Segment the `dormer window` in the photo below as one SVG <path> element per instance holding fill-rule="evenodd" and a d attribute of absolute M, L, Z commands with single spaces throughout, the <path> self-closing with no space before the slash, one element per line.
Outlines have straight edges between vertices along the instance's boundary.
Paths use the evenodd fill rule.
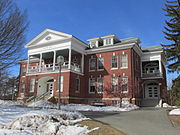
<path fill-rule="evenodd" d="M 89 41 L 90 47 L 91 48 L 97 47 L 101 46 L 101 41 L 102 41 L 99 37 L 97 38 L 88 39 L 87 41 Z"/>
<path fill-rule="evenodd" d="M 104 39 L 104 45 L 112 45 L 113 43 L 113 38 L 106 38 L 108 39 Z"/>
<path fill-rule="evenodd" d="M 90 41 L 90 47 L 93 48 L 97 46 L 97 41 Z"/>
<path fill-rule="evenodd" d="M 108 36 L 104 36 L 100 38 L 103 39 L 103 44 L 104 46 L 108 45 L 112 45 L 118 42 L 120 42 L 120 40 L 114 35 L 106 35 Z"/>

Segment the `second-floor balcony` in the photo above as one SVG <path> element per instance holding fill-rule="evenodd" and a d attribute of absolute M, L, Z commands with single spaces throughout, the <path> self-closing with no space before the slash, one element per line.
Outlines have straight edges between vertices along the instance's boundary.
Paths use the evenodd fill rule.
<path fill-rule="evenodd" d="M 158 77 L 162 77 L 162 72 L 161 74 L 159 70 L 154 70 L 150 72 L 149 71 L 145 72 L 142 73 L 142 78 L 147 78 Z"/>
<path fill-rule="evenodd" d="M 58 72 L 60 67 L 58 67 L 60 66 L 56 63 L 54 67 L 53 68 L 53 63 L 49 64 L 47 64 L 41 65 L 41 69 L 40 66 L 36 65 L 38 66 L 29 66 L 28 73 L 29 74 L 42 73 L 57 72 Z M 81 66 L 75 63 L 72 63 L 71 61 L 71 65 L 69 70 L 69 63 L 67 62 L 63 62 L 65 63 L 61 66 L 61 70 L 62 72 L 64 71 L 71 70 L 76 72 L 80 72 L 79 73 L 83 70 L 81 70 Z"/>

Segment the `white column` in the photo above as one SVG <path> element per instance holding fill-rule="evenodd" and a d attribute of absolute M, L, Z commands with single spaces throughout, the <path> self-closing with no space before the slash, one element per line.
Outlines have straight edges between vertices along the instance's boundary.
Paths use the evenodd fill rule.
<path fill-rule="evenodd" d="M 40 53 L 40 57 L 39 66 L 39 72 L 41 72 L 41 71 L 42 67 L 41 69 L 42 61 L 42 53 Z"/>
<path fill-rule="evenodd" d="M 159 59 L 159 68 L 160 76 L 162 73 L 162 68 L 161 59 Z"/>
<path fill-rule="evenodd" d="M 81 65 L 81 70 L 83 74 L 84 72 L 84 54 L 82 54 Z"/>
<path fill-rule="evenodd" d="M 55 66 L 56 58 L 56 51 L 54 51 L 54 55 L 53 62 L 53 72 L 55 70 Z"/>
<path fill-rule="evenodd" d="M 69 48 L 69 62 L 68 69 L 71 69 L 71 48 Z"/>
<path fill-rule="evenodd" d="M 30 56 L 28 55 L 27 68 L 27 73 L 29 73 L 29 66 L 30 60 Z"/>

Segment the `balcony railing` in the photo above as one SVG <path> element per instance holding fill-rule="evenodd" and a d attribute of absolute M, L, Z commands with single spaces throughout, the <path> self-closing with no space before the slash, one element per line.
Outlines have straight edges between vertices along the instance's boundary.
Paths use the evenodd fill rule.
<path fill-rule="evenodd" d="M 159 77 L 162 77 L 162 72 L 161 74 L 159 70 L 156 71 L 149 72 L 145 71 L 146 72 L 142 73 L 142 77 L 145 78 Z"/>
<path fill-rule="evenodd" d="M 42 73 L 55 72 L 59 71 L 59 67 L 57 63 L 56 63 L 54 68 L 53 69 L 53 65 L 52 63 L 50 64 L 46 64 L 41 66 L 41 67 L 40 69 L 38 65 L 36 66 L 29 66 L 28 73 L 29 74 L 38 73 Z M 80 65 L 79 65 L 75 63 L 71 63 L 71 66 L 70 67 L 72 71 L 81 72 L 81 68 Z M 68 70 L 69 64 L 68 62 L 63 62 L 65 63 L 61 66 L 61 70 L 63 71 Z"/>

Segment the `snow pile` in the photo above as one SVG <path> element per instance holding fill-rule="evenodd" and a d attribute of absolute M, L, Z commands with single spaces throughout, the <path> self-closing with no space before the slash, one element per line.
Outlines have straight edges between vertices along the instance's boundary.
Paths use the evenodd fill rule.
<path fill-rule="evenodd" d="M 7 105 L 5 106 L 9 105 L 7 106 L 14 105 L 23 105 L 23 101 L 18 101 L 4 100 L 0 100 L 0 105 Z"/>
<path fill-rule="evenodd" d="M 180 108 L 176 109 L 174 109 L 169 112 L 169 115 L 180 115 Z"/>
<path fill-rule="evenodd" d="M 41 101 L 34 102 L 28 105 L 30 107 L 36 107 L 49 108 L 57 108 L 57 105 L 54 104 L 48 101 L 43 100 L 39 100 Z"/>
<path fill-rule="evenodd" d="M 18 118 L 10 124 L 5 126 L 1 126 L 1 129 L 8 129 L 15 130 L 26 131 L 28 134 L 28 131 L 30 131 L 34 134 L 39 134 L 48 135 L 52 134 L 61 135 L 72 135 L 70 134 L 77 135 L 84 135 L 90 132 L 87 126 L 83 126 L 83 127 L 76 125 L 72 124 L 70 121 L 66 121 L 67 119 L 71 119 L 72 117 L 67 117 L 67 115 L 62 115 L 66 117 L 63 117 L 57 113 L 58 114 L 48 115 L 28 115 L 21 117 Z M 77 116 L 73 117 L 73 118 L 77 118 L 75 117 Z"/>
<path fill-rule="evenodd" d="M 166 103 L 163 103 L 162 105 L 163 108 L 177 108 L 177 106 L 172 106 Z M 161 105 L 158 104 L 156 107 L 156 108 L 160 108 L 161 106 Z"/>
<path fill-rule="evenodd" d="M 0 112 L 2 108 L 2 110 L 3 114 L 0 113 L 0 124 L 4 124 L 0 126 L 0 134 L 15 135 L 42 135 L 40 134 L 47 135 L 53 134 L 60 135 L 85 135 L 92 131 L 93 130 L 88 130 L 88 126 L 83 126 L 83 127 L 76 124 L 77 122 L 89 119 L 85 117 L 85 116 L 78 112 L 72 112 L 59 110 L 49 109 L 51 110 L 43 109 L 33 110 L 30 108 L 25 108 L 14 106 L 0 106 Z M 9 122 L 12 121 L 14 122 Z"/>
<path fill-rule="evenodd" d="M 129 111 L 134 110 L 139 108 L 139 107 L 133 104 L 131 104 L 127 101 L 123 101 L 122 103 L 122 107 L 120 109 L 119 105 L 113 106 L 108 106 L 100 107 L 88 105 L 82 104 L 75 104 L 61 105 L 61 109 L 69 111 Z M 38 101 L 27 106 L 31 107 L 35 106 L 33 107 L 51 108 L 57 108 L 57 105 L 55 105 L 47 101 L 46 101 L 40 100 L 42 101 Z"/>

